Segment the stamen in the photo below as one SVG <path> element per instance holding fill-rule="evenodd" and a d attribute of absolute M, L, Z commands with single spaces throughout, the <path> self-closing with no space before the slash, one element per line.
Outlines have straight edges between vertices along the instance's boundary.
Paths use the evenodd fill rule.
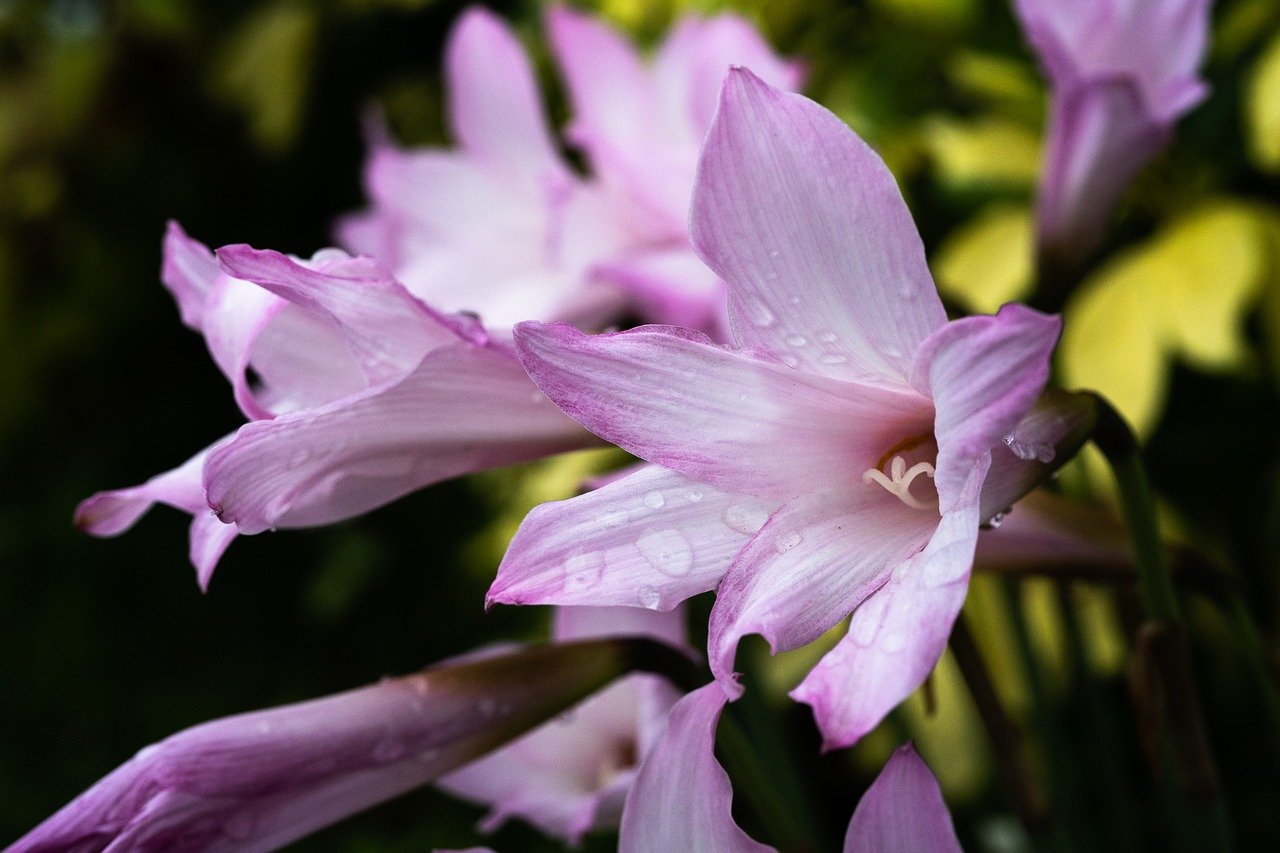
<path fill-rule="evenodd" d="M 924 510 L 932 507 L 915 498 L 910 492 L 910 487 L 915 478 L 922 474 L 931 478 L 935 477 L 935 468 L 931 463 L 919 462 L 907 468 L 905 460 L 900 456 L 895 455 L 890 462 L 888 477 L 878 468 L 869 469 L 863 473 L 862 479 L 864 483 L 877 483 L 911 508 Z"/>

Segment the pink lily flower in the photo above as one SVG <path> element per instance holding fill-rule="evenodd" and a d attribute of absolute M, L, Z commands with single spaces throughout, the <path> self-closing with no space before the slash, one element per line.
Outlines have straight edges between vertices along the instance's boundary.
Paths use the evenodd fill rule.
<path fill-rule="evenodd" d="M 680 692 L 665 679 L 655 675 L 634 674 L 616 681 L 556 719 L 496 751 L 439 780 L 438 786 L 464 799 L 494 807 L 479 825 L 482 832 L 493 832 L 509 818 L 522 818 L 549 835 L 576 847 L 590 831 L 616 829 L 639 763 L 650 753 Z M 685 647 L 684 611 L 656 612 L 638 608 L 616 607 L 599 608 L 571 607 L 556 609 L 553 635 L 556 642 L 615 636 L 649 636 L 677 647 Z"/>
<path fill-rule="evenodd" d="M 587 429 L 654 464 L 592 493 L 535 509 L 515 536 L 488 596 L 489 603 L 624 604 L 666 609 L 696 593 L 717 589 L 708 642 L 712 671 L 731 696 L 741 693 L 732 668 L 739 638 L 760 632 L 777 652 L 805 645 L 853 613 L 849 635 L 819 663 L 792 695 L 812 705 L 829 748 L 855 742 L 923 681 L 939 658 L 965 595 L 979 529 L 1050 473 L 1059 443 L 1080 440 L 1080 417 L 1048 398 L 1037 408 L 1060 327 L 1058 319 L 1012 304 L 996 315 L 947 321 L 926 265 L 920 239 L 892 177 L 880 159 L 836 117 L 810 100 L 772 88 L 744 68 L 730 73 L 701 161 L 693 208 L 693 240 L 702 257 L 728 284 L 733 343 L 724 347 L 688 330 L 656 326 L 592 338 L 564 325 L 522 324 L 515 330 L 522 361 L 541 389 Z"/>
<path fill-rule="evenodd" d="M 197 849 L 207 851 L 272 851 L 323 827 L 420 786 L 484 754 L 547 719 L 628 670 L 627 648 L 604 641 L 540 647 L 473 660 L 441 664 L 418 673 L 316 700 L 223 718 L 187 729 L 143 750 L 7 849 L 12 853 L 77 850 Z"/>
<path fill-rule="evenodd" d="M 532 387 L 507 342 L 491 336 L 472 319 L 442 315 L 421 303 L 374 261 L 327 249 L 308 262 L 244 246 L 224 247 L 216 257 L 172 224 L 166 239 L 165 281 L 177 299 L 186 322 L 204 333 L 215 359 L 231 380 L 241 407 L 252 420 L 229 438 L 141 486 L 101 493 L 84 501 L 76 512 L 77 525 L 96 536 L 123 533 L 157 501 L 193 513 L 191 555 L 202 588 L 207 585 L 218 559 L 235 536 L 274 528 L 317 526 L 361 514 L 426 485 L 466 473 L 588 446 L 595 442 Z M 259 387 L 250 387 L 248 370 L 260 377 Z"/>
<path fill-rule="evenodd" d="M 1205 53 L 1212 0 L 1017 0 L 1015 7 L 1029 41 L 1037 53 L 1051 85 L 1047 141 L 1038 200 L 1037 232 L 1042 253 L 1067 261 L 1083 259 L 1098 243 L 1111 209 L 1142 166 L 1169 142 L 1175 122 L 1207 96 L 1207 85 L 1196 75 Z"/>
<path fill-rule="evenodd" d="M 732 65 L 746 65 L 774 87 L 797 89 L 804 79 L 801 64 L 780 59 L 749 22 L 729 12 L 704 19 L 693 15 L 682 18 L 649 60 L 624 36 L 600 20 L 558 4 L 547 13 L 547 30 L 560 68 L 565 78 L 575 115 L 565 136 L 587 154 L 593 173 L 603 182 L 627 218 L 628 227 L 664 249 L 626 255 L 597 265 L 597 276 L 628 290 L 636 301 L 641 315 L 649 320 L 702 329 L 723 338 L 723 283 L 698 260 L 688 241 L 688 215 L 700 147 L 711 125 L 724 75 Z M 684 288 L 670 286 L 672 278 L 689 283 Z"/>
<path fill-rule="evenodd" d="M 714 756 L 715 728 L 728 697 L 712 683 L 687 695 L 672 709 L 667 727 L 656 747 L 642 765 L 623 814 L 619 848 L 622 853 L 643 853 L 678 850 L 730 853 L 764 853 L 775 849 L 752 840 L 732 819 L 732 790 L 729 778 Z M 909 743 L 897 749 L 859 803 L 848 826 L 843 848 L 846 853 L 953 853 L 961 850 L 949 813 L 934 775 Z"/>

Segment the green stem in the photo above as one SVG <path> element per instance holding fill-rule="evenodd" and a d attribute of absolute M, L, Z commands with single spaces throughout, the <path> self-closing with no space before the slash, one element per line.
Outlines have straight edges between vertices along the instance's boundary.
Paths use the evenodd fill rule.
<path fill-rule="evenodd" d="M 1274 739 L 1280 738 L 1280 691 L 1277 687 L 1274 673 L 1266 657 L 1262 639 L 1246 606 L 1243 597 L 1235 590 L 1230 596 L 1226 605 L 1228 615 L 1241 637 L 1245 659 L 1257 685 Z"/>

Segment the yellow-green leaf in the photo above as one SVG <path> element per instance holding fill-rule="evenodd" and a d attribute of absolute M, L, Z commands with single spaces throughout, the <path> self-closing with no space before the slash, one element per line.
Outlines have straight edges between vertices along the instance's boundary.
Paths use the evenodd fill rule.
<path fill-rule="evenodd" d="M 934 259 L 935 274 L 942 294 L 972 311 L 979 313 L 993 313 L 1005 303 L 1022 299 L 1030 291 L 1033 275 L 1033 226 L 1031 210 L 1019 205 L 999 203 L 989 206 L 950 234 L 940 247 Z"/>
<path fill-rule="evenodd" d="M 937 176 L 942 183 L 953 189 L 990 188 L 1012 188 L 1030 190 L 1037 181 L 1040 158 L 1040 139 L 1034 131 L 1022 125 L 1002 118 L 988 117 L 971 120 L 961 120 L 950 117 L 933 117 L 925 122 L 922 132 L 923 139 L 932 156 Z"/>

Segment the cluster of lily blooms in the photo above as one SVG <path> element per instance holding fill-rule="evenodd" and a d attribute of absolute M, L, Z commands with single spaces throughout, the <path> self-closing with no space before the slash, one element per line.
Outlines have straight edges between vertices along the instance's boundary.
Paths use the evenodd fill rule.
<path fill-rule="evenodd" d="M 1013 303 L 993 315 L 948 319 L 927 266 L 922 243 L 893 177 L 875 152 L 831 112 L 800 95 L 803 65 L 779 58 L 748 23 L 735 15 L 683 19 L 651 56 L 598 20 L 559 5 L 545 19 L 574 117 L 559 139 L 547 124 L 531 63 L 508 26 L 483 8 L 464 12 L 449 37 L 445 58 L 453 149 L 404 149 L 378 130 L 365 167 L 369 209 L 339 221 L 336 248 L 303 259 L 237 244 L 212 252 L 173 223 L 164 238 L 163 281 L 229 381 L 247 423 L 174 469 L 136 487 L 97 494 L 79 506 L 77 525 L 98 536 L 124 532 L 157 502 L 191 513 L 190 556 L 202 588 L 236 536 L 347 520 L 440 480 L 610 442 L 643 460 L 580 496 L 535 508 L 510 544 L 485 604 L 556 604 L 554 643 L 529 649 L 483 653 L 336 696 L 210 722 L 146 748 L 16 843 L 12 851 L 136 849 L 268 850 L 427 782 L 493 808 L 484 831 L 514 815 L 571 844 L 594 830 L 620 827 L 623 851 L 766 850 L 732 821 L 730 780 L 712 753 L 721 709 L 744 691 L 733 668 L 740 638 L 762 633 L 775 652 L 801 647 L 848 619 L 848 632 L 791 693 L 811 708 L 828 750 L 853 745 L 927 678 L 943 651 L 981 549 L 1072 547 L 1035 508 L 981 534 L 1073 454 L 1088 434 L 1090 413 L 1067 394 L 1045 390 L 1060 320 Z M 1204 49 L 1209 0 L 1015 0 L 1016 11 L 1052 85 L 1037 235 L 1044 255 L 1087 254 L 1129 178 L 1167 141 L 1174 121 L 1205 95 L 1196 71 Z M 957 850 L 959 845 L 936 781 L 909 744 L 896 752 L 853 813 L 845 850 Z M 701 660 L 685 639 L 682 601 L 714 589 L 707 651 L 712 680 L 700 687 L 629 669 L 618 636 L 648 637 Z M 582 153 L 586 173 L 565 162 L 562 143 Z M 608 332 L 635 317 L 649 325 Z"/>

